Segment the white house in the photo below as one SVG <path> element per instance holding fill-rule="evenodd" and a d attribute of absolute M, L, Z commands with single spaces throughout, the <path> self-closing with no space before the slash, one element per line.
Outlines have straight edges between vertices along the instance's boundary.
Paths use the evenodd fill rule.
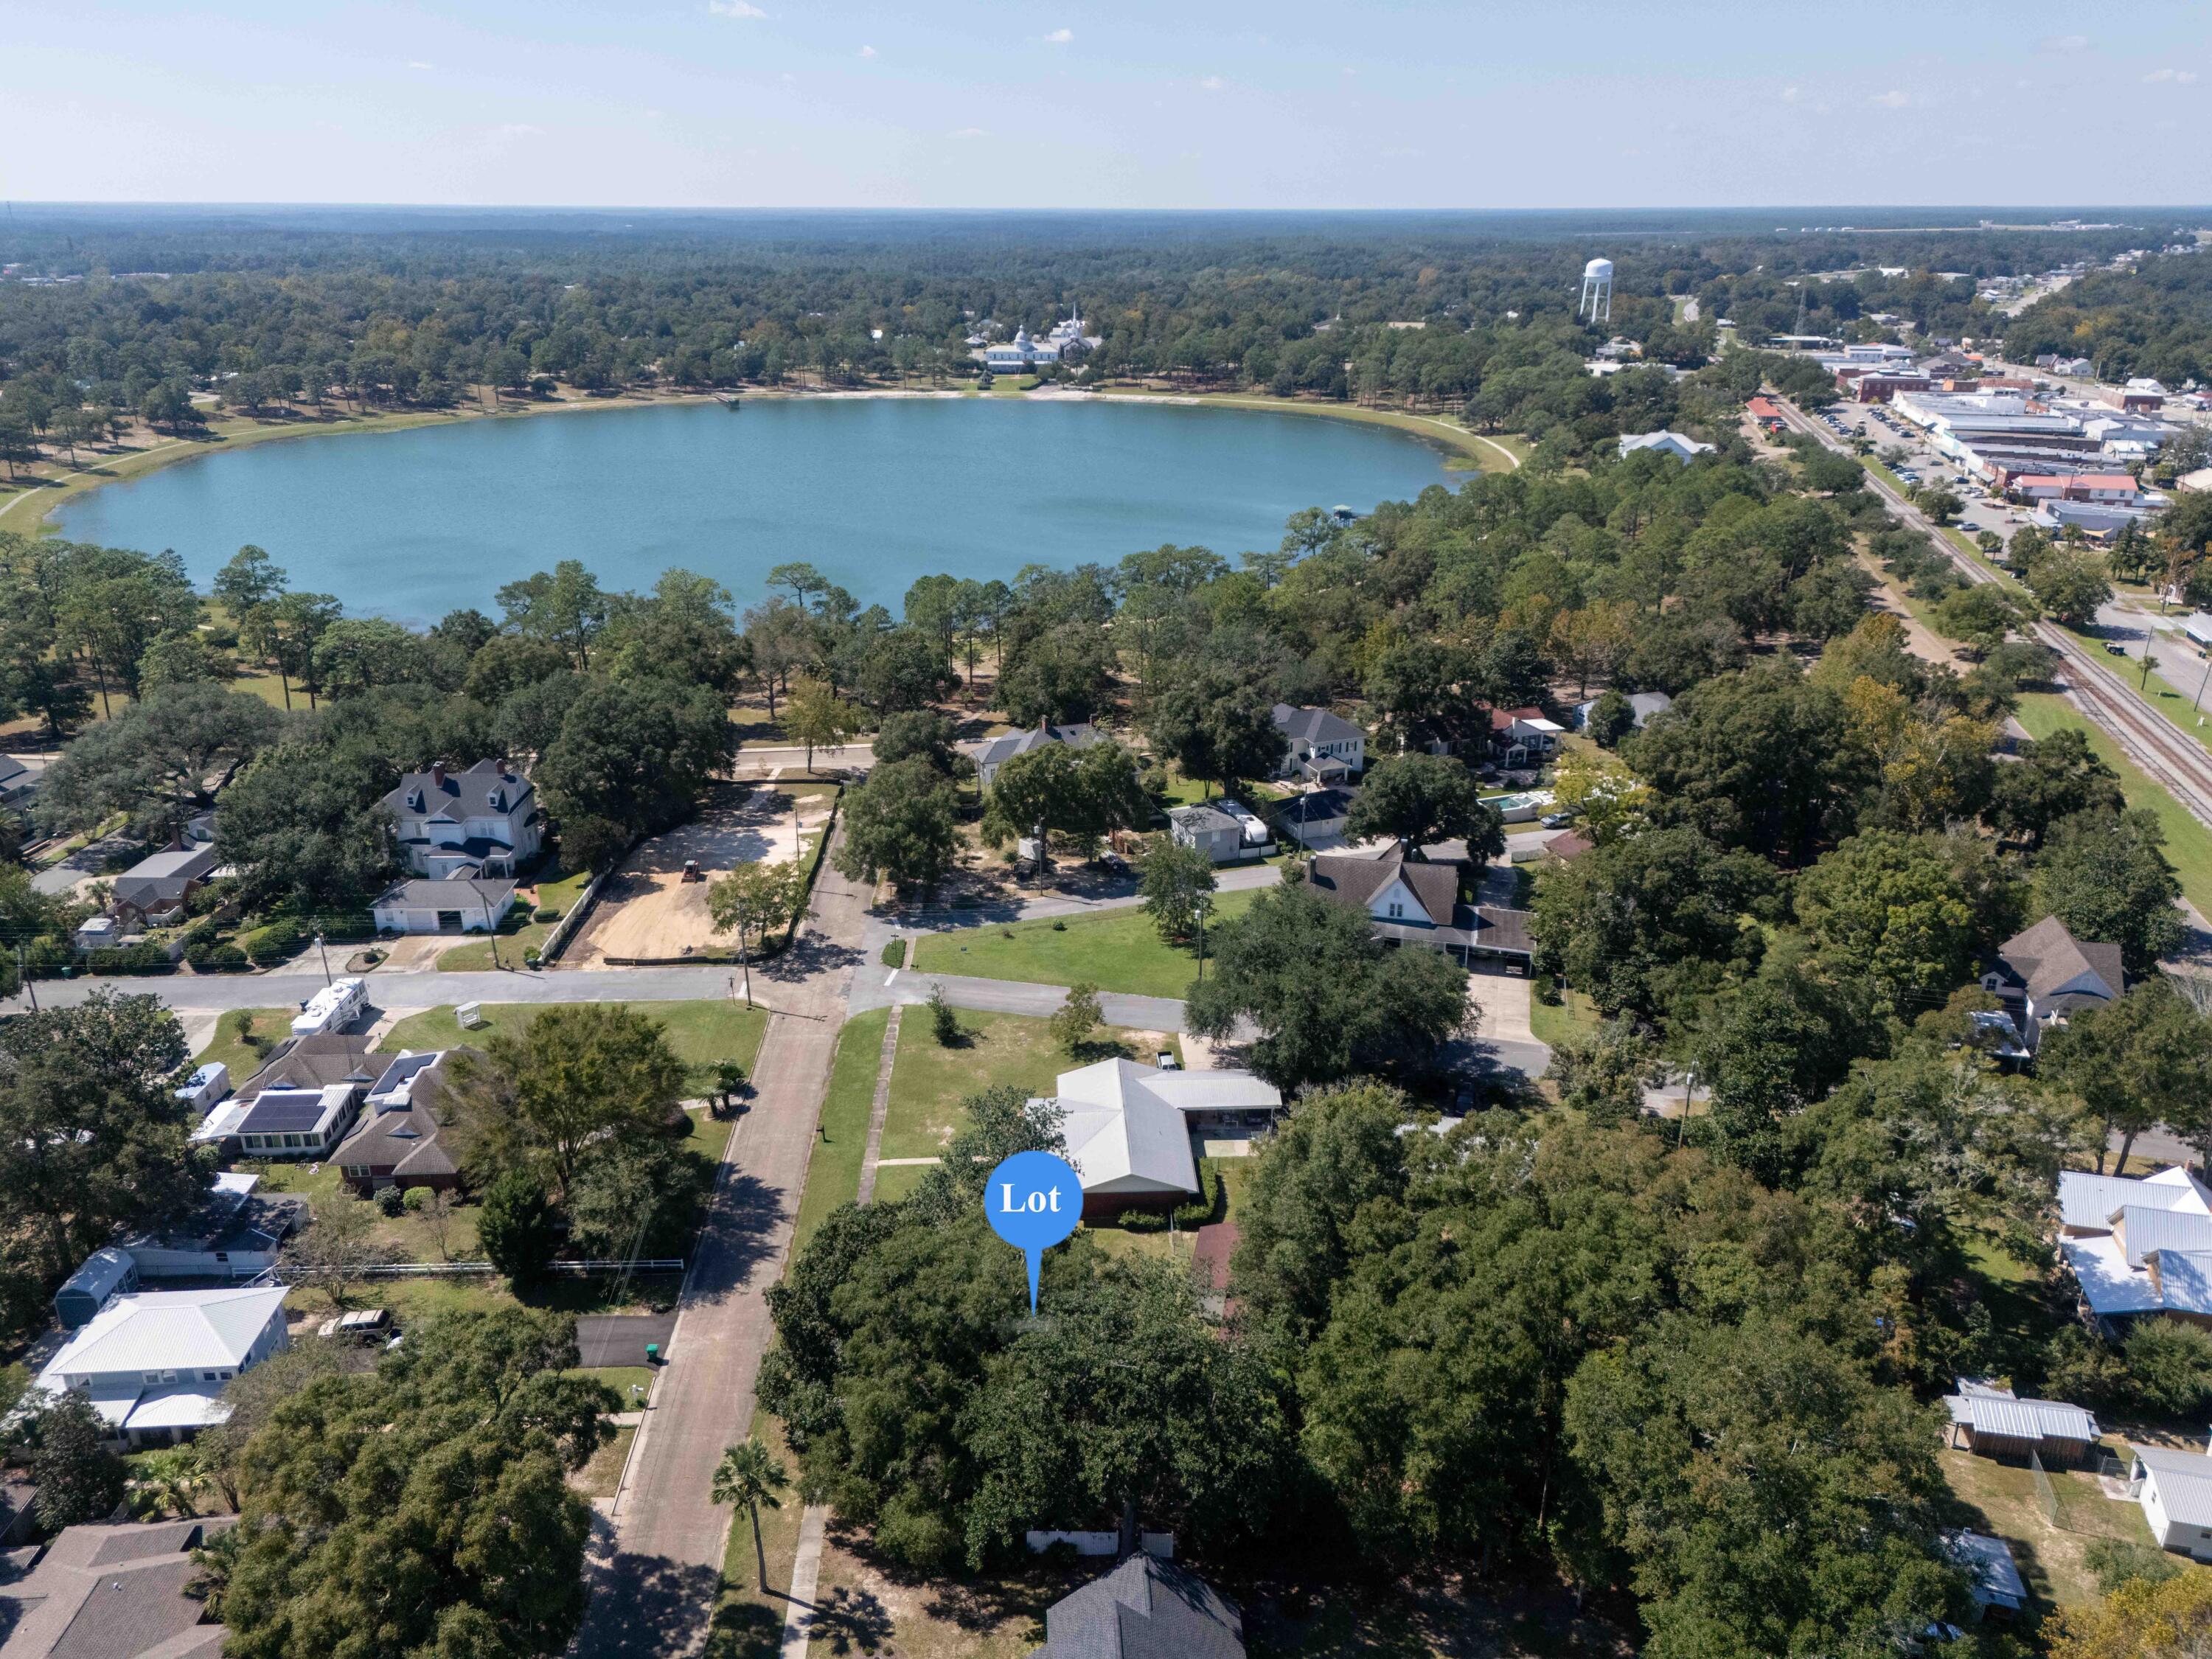
<path fill-rule="evenodd" d="M 1336 781 L 1364 769 L 1364 733 L 1358 727 L 1326 708 L 1301 708 L 1278 702 L 1272 710 L 1273 721 L 1285 745 L 1276 774 L 1281 777 L 1302 776 L 1316 782 Z"/>
<path fill-rule="evenodd" d="M 289 1346 L 283 1309 L 284 1286 L 117 1294 L 63 1346 L 40 1373 L 38 1385 L 52 1396 L 70 1390 L 87 1396 L 113 1436 L 133 1446 L 165 1445 L 228 1419 L 229 1410 L 219 1399 L 223 1383 Z"/>
<path fill-rule="evenodd" d="M 2154 1540 L 2164 1549 L 2186 1554 L 2200 1561 L 2212 1561 L 2212 1455 L 2130 1443 L 2130 1490 L 2138 1499 Z"/>
<path fill-rule="evenodd" d="M 1541 709 L 1530 705 L 1516 708 L 1491 710 L 1491 751 L 1502 765 L 1512 770 L 1534 764 L 1556 754 L 1565 729 L 1543 714 Z"/>
<path fill-rule="evenodd" d="M 2057 1246 L 2090 1313 L 2106 1327 L 2134 1316 L 2162 1312 L 2212 1320 L 2212 1191 L 2184 1166 L 2141 1179 L 2065 1170 L 2059 1174 L 2058 1194 L 2061 1214 Z"/>
<path fill-rule="evenodd" d="M 1171 809 L 1167 815 L 1174 843 L 1205 851 L 1215 865 L 1232 861 L 1242 854 L 1243 831 L 1238 820 L 1209 805 L 1194 805 Z"/>
<path fill-rule="evenodd" d="M 459 773 L 449 773 L 442 763 L 434 763 L 428 772 L 406 774 L 382 803 L 397 821 L 399 848 L 409 870 L 420 876 L 511 876 L 537 854 L 541 846 L 540 814 L 533 785 L 503 761 L 486 759 Z"/>
<path fill-rule="evenodd" d="M 1069 1162 L 1081 1178 L 1085 1218 L 1110 1215 L 1131 1207 L 1170 1208 L 1197 1194 L 1201 1189 L 1190 1145 L 1194 1127 L 1247 1122 L 1255 1115 L 1271 1118 L 1282 1104 L 1279 1091 L 1249 1073 L 1235 1072 L 1161 1072 L 1117 1058 L 1059 1075 L 1054 1098 L 1065 1114 L 1062 1127 Z"/>
<path fill-rule="evenodd" d="M 240 1172 L 218 1172 L 213 1178 L 208 1200 L 195 1214 L 175 1226 L 126 1238 L 118 1248 L 133 1261 L 141 1280 L 171 1279 L 253 1279 L 276 1267 L 283 1242 L 307 1221 L 307 1200 L 296 1195 L 258 1195 L 259 1176 Z"/>
<path fill-rule="evenodd" d="M 2050 917 L 2004 942 L 1982 974 L 1981 983 L 2010 1014 L 2024 1043 L 2033 1052 L 2047 1024 L 2063 1024 L 2071 1012 L 2117 1000 L 2126 987 L 2122 953 L 2118 944 L 2077 941 L 2060 919 Z"/>
<path fill-rule="evenodd" d="M 517 902 L 517 885 L 514 881 L 477 878 L 457 873 L 442 878 L 400 880 L 378 896 L 371 906 L 374 924 L 380 933 L 425 933 L 448 932 L 491 932 Z"/>
<path fill-rule="evenodd" d="M 1333 902 L 1366 912 L 1377 935 L 1394 945 L 1413 945 L 1446 951 L 1466 964 L 1480 957 L 1524 971 L 1533 963 L 1533 948 L 1525 912 L 1490 906 L 1472 906 L 1458 902 L 1459 872 L 1454 864 L 1407 860 L 1395 846 L 1379 857 L 1346 854 L 1324 854 L 1313 859 L 1305 879 L 1316 893 Z"/>
<path fill-rule="evenodd" d="M 1668 429 L 1638 434 L 1625 434 L 1619 440 L 1619 453 L 1624 457 L 1638 451 L 1651 450 L 1674 456 L 1677 459 L 1686 462 L 1698 454 L 1712 452 L 1715 446 L 1693 440 L 1684 434 Z"/>
<path fill-rule="evenodd" d="M 1643 729 L 1651 717 L 1671 708 L 1673 699 L 1664 692 L 1649 691 L 1625 694 L 1632 713 L 1632 723 L 1636 729 Z M 1576 729 L 1586 729 L 1599 699 L 1592 698 L 1577 704 L 1574 710 Z"/>

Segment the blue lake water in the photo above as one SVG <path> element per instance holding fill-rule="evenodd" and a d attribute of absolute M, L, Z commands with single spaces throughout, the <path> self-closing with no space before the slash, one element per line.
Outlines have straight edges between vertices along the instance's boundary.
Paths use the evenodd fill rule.
<path fill-rule="evenodd" d="M 174 548 L 202 585 L 243 544 L 263 545 L 298 587 L 336 593 L 349 609 L 421 624 L 462 605 L 493 611 L 496 587 L 569 556 L 583 561 L 608 588 L 643 588 L 672 565 L 714 575 L 744 605 L 761 598 L 770 566 L 805 559 L 860 599 L 897 608 L 908 584 L 921 574 L 1011 579 L 1024 565 L 1106 562 L 1167 542 L 1205 545 L 1226 556 L 1277 545 L 1286 516 L 1306 506 L 1370 507 L 1456 481 L 1438 450 L 1393 429 L 1314 416 L 1128 403 L 856 399 L 750 400 L 736 413 L 713 403 L 619 409 L 277 441 L 195 459 L 79 496 L 57 515 L 69 538 L 151 551 Z"/>

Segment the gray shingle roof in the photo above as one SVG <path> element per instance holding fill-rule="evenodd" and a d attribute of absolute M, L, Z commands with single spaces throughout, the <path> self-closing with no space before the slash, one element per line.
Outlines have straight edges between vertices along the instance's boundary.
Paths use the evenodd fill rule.
<path fill-rule="evenodd" d="M 2085 975 L 2095 975 L 2117 997 L 2125 987 L 2121 949 L 2117 944 L 2078 941 L 2059 919 L 2052 915 L 2014 937 L 1999 948 L 1997 962 L 2042 1007 L 2051 1006 L 2059 988 Z"/>
<path fill-rule="evenodd" d="M 1409 862 L 1395 852 L 1379 859 L 1328 854 L 1314 859 L 1308 880 L 1316 891 L 1335 902 L 1363 909 L 1395 879 L 1402 879 L 1432 923 L 1442 927 L 1452 925 L 1458 890 L 1458 872 L 1453 866 Z"/>
<path fill-rule="evenodd" d="M 433 816 L 441 813 L 453 818 L 512 814 L 526 807 L 535 791 L 530 781 L 511 768 L 502 770 L 496 760 L 485 759 L 460 772 L 446 771 L 441 779 L 433 772 L 406 773 L 383 801 L 396 815 Z"/>
<path fill-rule="evenodd" d="M 1316 744 L 1360 740 L 1364 735 L 1359 729 L 1327 708 L 1300 708 L 1279 702 L 1273 709 L 1273 724 L 1289 738 Z"/>
<path fill-rule="evenodd" d="M 1053 1605 L 1047 1612 L 1048 1641 L 1030 1659 L 1244 1659 L 1241 1616 L 1233 1605 L 1194 1574 L 1176 1565 L 1140 1553 Z"/>

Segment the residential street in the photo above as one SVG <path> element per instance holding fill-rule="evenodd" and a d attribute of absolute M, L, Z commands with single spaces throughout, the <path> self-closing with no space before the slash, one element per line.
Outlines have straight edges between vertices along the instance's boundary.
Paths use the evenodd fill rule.
<path fill-rule="evenodd" d="M 714 1603 L 732 1513 L 710 1500 L 711 1475 L 724 1448 L 744 1439 L 753 1414 L 759 1365 L 774 1338 L 764 1293 L 781 1277 L 844 1009 L 867 896 L 824 865 L 817 883 L 805 934 L 771 969 L 776 1006 L 755 1066 L 753 1100 L 731 1140 L 680 1300 L 668 1367 L 659 1376 L 614 1505 L 611 1534 L 595 1537 L 592 1564 L 592 1601 L 576 1650 L 585 1659 L 693 1654 L 703 1643 Z M 586 977 L 633 982 L 648 973 L 549 976 L 555 984 Z M 757 987 L 772 976 L 757 970 Z"/>

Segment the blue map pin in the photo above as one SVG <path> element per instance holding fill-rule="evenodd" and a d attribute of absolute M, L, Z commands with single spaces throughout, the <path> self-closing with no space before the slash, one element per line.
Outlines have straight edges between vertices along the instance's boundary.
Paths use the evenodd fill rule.
<path fill-rule="evenodd" d="M 988 1221 L 1000 1237 L 1025 1252 L 1032 1315 L 1036 1313 L 1042 1250 L 1067 1238 L 1079 1224 L 1082 1205 L 1081 1182 L 1072 1166 L 1056 1155 L 1032 1151 L 1017 1153 L 1006 1159 L 990 1174 L 984 1195 Z"/>

